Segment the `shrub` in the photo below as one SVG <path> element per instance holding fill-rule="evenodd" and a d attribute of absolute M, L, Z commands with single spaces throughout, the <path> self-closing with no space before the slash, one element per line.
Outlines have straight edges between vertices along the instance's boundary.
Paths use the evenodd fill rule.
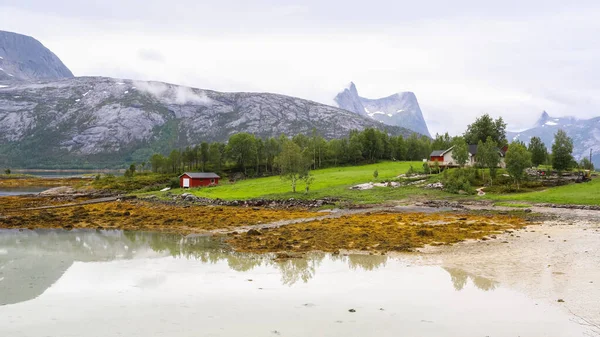
<path fill-rule="evenodd" d="M 172 188 L 179 188 L 180 186 L 180 182 L 179 178 L 172 178 L 169 182 L 169 187 Z"/>
<path fill-rule="evenodd" d="M 378 178 L 378 170 L 377 169 L 373 172 L 373 176 L 375 179 Z"/>
<path fill-rule="evenodd" d="M 475 170 L 470 168 L 446 170 L 444 172 L 442 181 L 444 185 L 445 190 L 451 193 L 458 193 L 462 191 L 469 194 L 473 194 L 475 191 L 473 187 L 472 187 L 475 183 L 477 178 Z"/>

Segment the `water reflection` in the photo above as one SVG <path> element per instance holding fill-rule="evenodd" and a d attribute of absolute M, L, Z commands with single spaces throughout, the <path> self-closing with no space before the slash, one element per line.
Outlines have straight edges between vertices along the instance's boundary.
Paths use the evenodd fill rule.
<path fill-rule="evenodd" d="M 466 286 L 469 279 L 479 289 L 484 291 L 488 291 L 496 289 L 498 283 L 492 280 L 478 276 L 468 273 L 461 269 L 453 268 L 449 268 L 445 267 L 444 269 L 450 274 L 453 285 L 456 291 L 460 291 Z"/>
<path fill-rule="evenodd" d="M 378 255 L 332 255 L 321 253 L 309 253 L 305 257 L 279 260 L 268 254 L 251 254 L 235 252 L 219 240 L 201 236 L 185 237 L 173 234 L 95 230 L 38 230 L 32 231 L 0 230 L 0 305 L 12 304 L 36 298 L 63 276 L 66 271 L 76 262 L 95 262 L 144 258 L 170 257 L 199 261 L 203 263 L 214 264 L 224 261 L 230 269 L 239 272 L 247 272 L 259 267 L 266 267 L 276 269 L 280 275 L 281 284 L 291 286 L 297 283 L 306 283 L 313 278 L 324 260 L 346 264 L 350 270 L 372 271 L 386 266 L 389 257 Z M 468 274 L 461 270 L 448 268 L 455 290 L 461 290 L 466 286 L 468 277 L 481 290 L 493 290 L 497 285 L 492 281 Z"/>
<path fill-rule="evenodd" d="M 432 266 L 407 266 L 407 260 L 382 256 L 352 255 L 348 256 L 312 253 L 301 259 L 276 260 L 273 255 L 245 254 L 231 251 L 221 241 L 198 237 L 135 232 L 74 230 L 70 231 L 0 231 L 0 305 L 0 336 L 86 336 L 90 337 L 133 336 L 300 336 L 487 336 L 580 336 L 582 329 L 557 308 L 537 304 L 527 297 L 490 281 L 457 269 Z"/>

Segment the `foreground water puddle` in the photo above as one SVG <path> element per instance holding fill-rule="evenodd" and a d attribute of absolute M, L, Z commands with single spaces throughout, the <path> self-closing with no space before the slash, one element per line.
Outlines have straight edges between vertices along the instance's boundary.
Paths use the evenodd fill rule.
<path fill-rule="evenodd" d="M 361 255 L 340 256 L 315 253 L 301 259 L 273 260 L 273 256 L 233 253 L 219 242 L 203 237 L 184 238 L 174 235 L 113 231 L 18 231 L 2 230 L 0 234 L 0 336 L 323 336 L 582 336 L 585 330 L 557 307 L 535 302 L 526 296 L 487 279 L 442 266 L 419 266 L 406 259 Z"/>

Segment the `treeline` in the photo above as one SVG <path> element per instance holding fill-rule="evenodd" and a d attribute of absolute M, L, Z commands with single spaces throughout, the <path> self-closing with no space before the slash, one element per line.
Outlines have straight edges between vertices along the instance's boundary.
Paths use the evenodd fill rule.
<path fill-rule="evenodd" d="M 212 171 L 216 172 L 231 171 L 242 172 L 247 176 L 254 176 L 278 174 L 276 158 L 280 155 L 286 142 L 290 140 L 297 145 L 302 154 L 309 160 L 311 169 L 316 169 L 334 166 L 351 165 L 366 163 L 372 163 L 382 160 L 395 160 L 399 161 L 416 160 L 420 161 L 428 157 L 433 148 L 442 147 L 446 148 L 450 146 L 452 139 L 448 134 L 436 137 L 435 141 L 428 137 L 415 134 L 406 138 L 399 136 L 391 136 L 374 128 L 369 128 L 362 131 L 351 131 L 348 137 L 337 139 L 327 140 L 314 131 L 309 135 L 299 134 L 290 138 L 286 135 L 263 139 L 247 133 L 240 133 L 232 135 L 227 142 L 203 142 L 195 146 L 172 150 L 168 156 L 157 153 L 151 156 L 148 163 L 153 172 L 170 173 L 177 173 L 185 171 Z"/>

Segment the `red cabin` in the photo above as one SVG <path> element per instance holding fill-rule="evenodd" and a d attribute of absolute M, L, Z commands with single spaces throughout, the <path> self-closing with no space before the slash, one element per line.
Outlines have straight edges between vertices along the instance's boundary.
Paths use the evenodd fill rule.
<path fill-rule="evenodd" d="M 184 188 L 188 188 L 206 186 L 213 186 L 218 185 L 220 177 L 216 174 L 211 172 L 212 173 L 189 173 L 187 172 L 179 176 L 180 182 L 180 187 Z"/>

